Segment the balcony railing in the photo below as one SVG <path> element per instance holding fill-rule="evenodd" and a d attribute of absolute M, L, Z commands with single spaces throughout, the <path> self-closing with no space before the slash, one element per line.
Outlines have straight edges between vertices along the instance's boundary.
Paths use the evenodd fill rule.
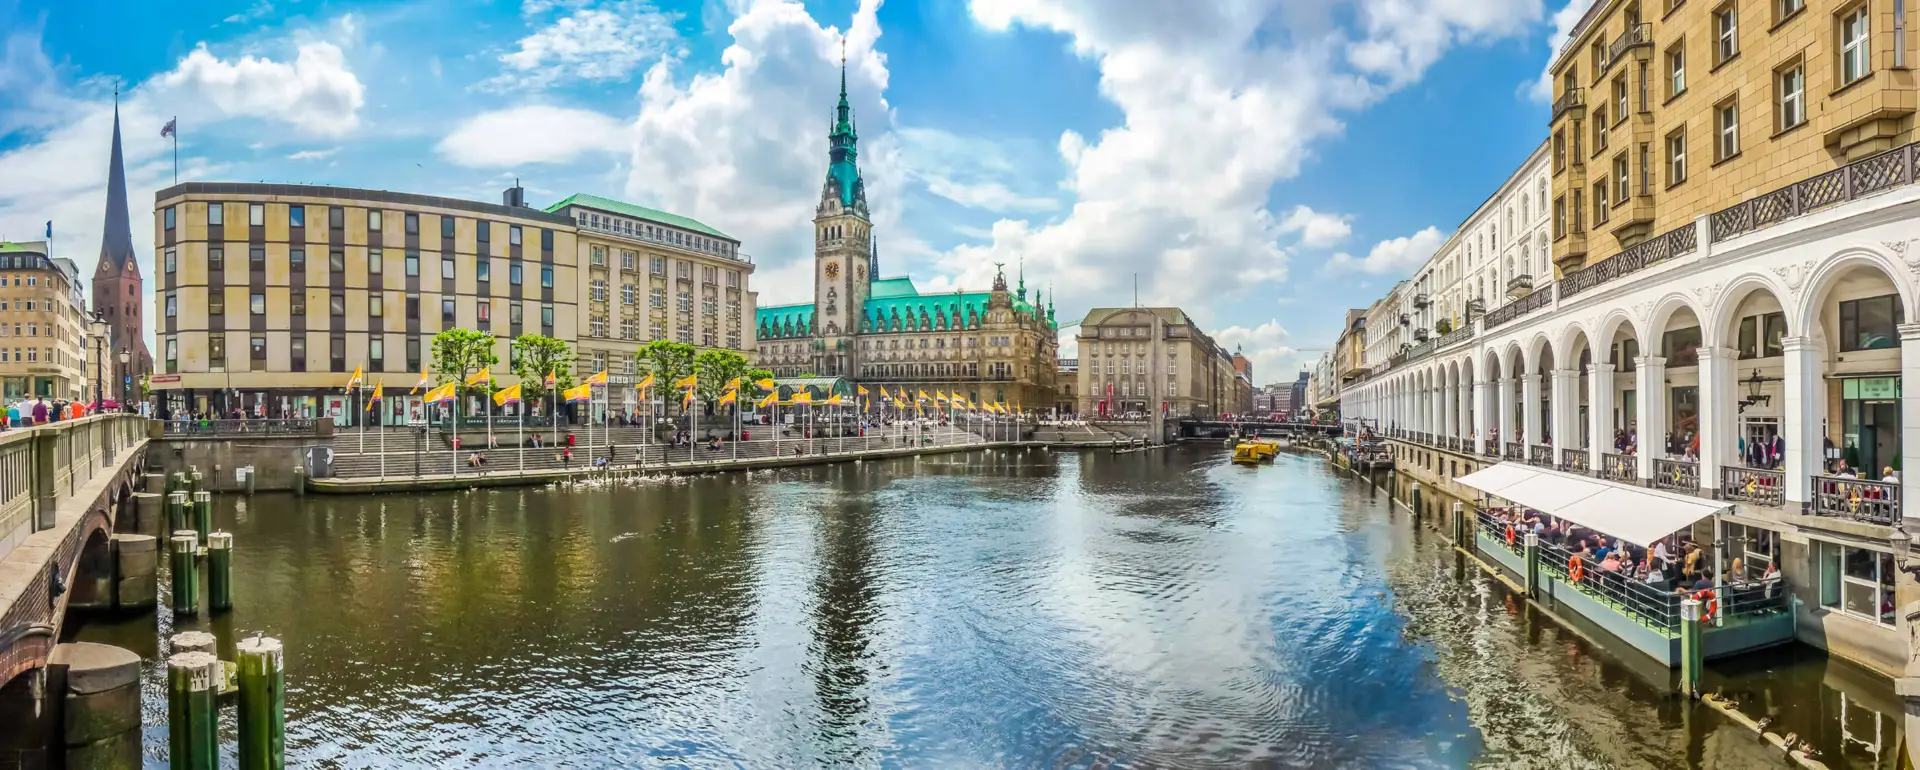
<path fill-rule="evenodd" d="M 1430 295 L 1424 292 L 1416 294 L 1413 298 L 1413 303 L 1414 307 L 1423 309 L 1429 307 L 1431 303 Z"/>
<path fill-rule="evenodd" d="M 1533 288 L 1533 281 L 1531 276 L 1527 274 L 1512 276 L 1507 285 L 1509 296 L 1520 296 L 1530 292 Z"/>
<path fill-rule="evenodd" d="M 1560 97 L 1556 98 L 1552 105 L 1552 112 L 1550 121 L 1557 121 L 1565 112 L 1583 105 L 1582 89 L 1575 87 L 1565 90 Z"/>
<path fill-rule="evenodd" d="M 1495 309 L 1484 317 L 1485 328 L 1491 329 L 1512 321 L 1528 313 L 1547 306 L 1552 300 L 1553 292 L 1535 292 Z"/>
<path fill-rule="evenodd" d="M 1738 466 L 1722 466 L 1720 474 L 1720 499 L 1772 507 L 1782 507 L 1784 499 L 1784 474 L 1780 471 L 1756 469 Z"/>
<path fill-rule="evenodd" d="M 1519 442 L 1504 442 L 1503 459 L 1508 460 L 1522 462 L 1528 459 L 1524 448 Z"/>
<path fill-rule="evenodd" d="M 1915 144 L 1909 144 L 1846 165 L 1742 202 L 1712 214 L 1710 218 L 1710 239 L 1716 243 L 1836 204 L 1845 202 L 1914 182 L 1920 157 Z"/>
<path fill-rule="evenodd" d="M 1484 456 L 1491 458 L 1497 458 L 1500 456 L 1501 446 L 1499 442 L 1489 440 L 1484 442 L 1483 452 Z"/>
<path fill-rule="evenodd" d="M 220 419 L 216 420 L 171 420 L 164 423 L 162 431 L 163 437 L 227 436 L 313 436 L 318 429 L 316 419 Z"/>
<path fill-rule="evenodd" d="M 1589 452 L 1585 449 L 1566 448 L 1561 450 L 1561 461 L 1559 469 L 1566 472 L 1584 474 L 1589 473 Z"/>
<path fill-rule="evenodd" d="M 1550 446 L 1530 445 L 1526 448 L 1528 453 L 1527 462 L 1533 465 L 1550 468 L 1555 467 L 1553 448 Z"/>
<path fill-rule="evenodd" d="M 1599 471 L 1599 477 L 1607 479 L 1631 483 L 1638 482 L 1637 469 L 1634 456 L 1614 453 L 1602 453 L 1602 465 Z"/>
<path fill-rule="evenodd" d="M 1567 274 L 1557 282 L 1558 292 L 1562 299 L 1570 298 L 1597 286 L 1656 264 L 1692 253 L 1697 249 L 1697 228 L 1692 224 L 1684 224 L 1679 227 L 1577 271 Z"/>
<path fill-rule="evenodd" d="M 1405 326 L 1410 325 L 1411 321 L 1411 317 L 1410 314 L 1403 313 L 1399 315 L 1399 321 L 1400 325 Z"/>
<path fill-rule="evenodd" d="M 1429 329 L 1421 328 L 1413 330 L 1412 335 L 1413 339 L 1417 342 L 1426 342 L 1430 337 Z"/>
<path fill-rule="evenodd" d="M 1611 43 L 1609 47 L 1607 64 L 1598 74 L 1603 74 L 1626 53 L 1634 47 L 1651 45 L 1651 22 L 1642 22 L 1630 28 L 1624 32 Z"/>
<path fill-rule="evenodd" d="M 1699 463 L 1679 460 L 1655 459 L 1652 486 L 1659 489 L 1689 493 L 1697 492 L 1699 488 Z"/>
<path fill-rule="evenodd" d="M 1810 514 L 1848 519 L 1890 526 L 1901 522 L 1901 489 L 1898 484 L 1865 480 L 1847 479 L 1815 474 L 1812 478 L 1812 500 L 1808 505 Z"/>

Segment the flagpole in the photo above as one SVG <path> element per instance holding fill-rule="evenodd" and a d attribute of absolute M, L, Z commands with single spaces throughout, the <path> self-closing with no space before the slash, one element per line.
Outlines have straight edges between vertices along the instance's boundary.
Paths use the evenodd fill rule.
<path fill-rule="evenodd" d="M 656 422 L 651 397 L 652 385 L 643 390 L 643 398 L 647 404 L 647 424 L 643 433 L 643 445 L 640 460 L 642 470 L 644 474 L 646 454 L 650 449 L 651 437 Z"/>
<path fill-rule="evenodd" d="M 458 428 L 459 407 L 461 399 L 459 395 L 460 385 L 455 384 L 453 392 L 454 397 L 450 410 L 450 419 L 452 439 L 450 443 L 453 455 L 452 460 L 452 474 L 457 480 L 458 474 L 460 444 Z"/>
<path fill-rule="evenodd" d="M 380 478 L 384 479 L 385 459 L 386 455 L 385 450 L 385 438 L 386 432 L 383 425 L 383 429 L 380 434 Z M 386 408 L 386 404 L 383 397 L 380 408 L 384 412 Z"/>
<path fill-rule="evenodd" d="M 518 425 L 516 439 L 516 448 L 519 459 L 519 472 L 524 475 L 525 465 L 525 452 L 524 421 L 526 409 L 524 402 L 524 392 L 521 392 L 521 401 L 515 402 Z"/>

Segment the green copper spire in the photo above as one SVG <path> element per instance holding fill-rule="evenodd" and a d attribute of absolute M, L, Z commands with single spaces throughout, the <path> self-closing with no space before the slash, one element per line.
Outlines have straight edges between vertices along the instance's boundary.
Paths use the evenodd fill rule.
<path fill-rule="evenodd" d="M 857 132 L 847 94 L 846 75 L 845 40 L 843 39 L 841 66 L 841 85 L 833 123 L 830 130 L 830 164 L 828 174 L 829 189 L 838 195 L 841 206 L 852 207 L 858 202 L 864 204 L 864 187 L 857 164 Z"/>
<path fill-rule="evenodd" d="M 1019 257 L 1018 270 L 1018 281 L 1017 296 L 1023 303 L 1026 299 L 1026 290 L 1024 286 L 1024 256 Z"/>

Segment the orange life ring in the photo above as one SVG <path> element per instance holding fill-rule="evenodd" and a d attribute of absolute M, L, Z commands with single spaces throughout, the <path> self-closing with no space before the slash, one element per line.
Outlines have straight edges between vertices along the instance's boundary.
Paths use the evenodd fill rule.
<path fill-rule="evenodd" d="M 1514 527 L 1510 524 L 1506 527 L 1505 534 L 1505 538 L 1506 544 L 1510 547 L 1514 545 L 1516 540 L 1516 532 Z"/>
<path fill-rule="evenodd" d="M 1691 598 L 1697 601 L 1702 601 L 1706 603 L 1701 619 L 1702 623 L 1710 622 L 1717 613 L 1718 607 L 1717 597 L 1714 591 L 1710 589 L 1702 589 L 1694 593 Z"/>
<path fill-rule="evenodd" d="M 1569 577 L 1571 582 L 1578 583 L 1584 578 L 1584 568 L 1582 560 L 1579 555 L 1572 555 L 1569 560 L 1568 567 Z"/>

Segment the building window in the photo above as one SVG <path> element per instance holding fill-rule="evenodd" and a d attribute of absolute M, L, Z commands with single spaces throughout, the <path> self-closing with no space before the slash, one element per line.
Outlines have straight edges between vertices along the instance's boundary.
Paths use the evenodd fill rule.
<path fill-rule="evenodd" d="M 1608 138 L 1607 131 L 1606 108 L 1602 106 L 1595 109 L 1592 124 L 1592 143 L 1594 152 L 1598 153 L 1606 148 Z"/>
<path fill-rule="evenodd" d="M 1596 226 L 1603 225 L 1609 221 L 1610 215 L 1608 201 L 1609 189 L 1609 181 L 1603 178 L 1593 186 L 1593 221 Z"/>
<path fill-rule="evenodd" d="M 656 275 L 665 275 L 665 258 L 658 256 L 652 256 L 650 259 L 650 273 Z"/>
<path fill-rule="evenodd" d="M 171 249 L 167 249 L 164 255 L 164 271 L 170 274 L 175 273 L 177 268 L 177 259 L 176 252 Z"/>
<path fill-rule="evenodd" d="M 369 317 L 379 318 L 384 316 L 384 295 L 378 292 L 370 292 L 368 296 L 368 313 Z"/>
<path fill-rule="evenodd" d="M 304 210 L 304 206 L 296 205 L 288 207 L 288 221 L 289 227 L 300 228 L 304 228 L 305 224 Z"/>
<path fill-rule="evenodd" d="M 416 252 L 408 251 L 404 258 L 405 275 L 408 277 L 417 277 L 419 274 L 419 257 Z"/>
<path fill-rule="evenodd" d="M 623 250 L 621 253 L 621 269 L 628 271 L 632 271 L 636 269 L 637 263 L 637 255 L 634 251 Z"/>
<path fill-rule="evenodd" d="M 337 317 L 341 317 L 345 315 L 345 307 L 346 303 L 344 293 L 340 292 L 335 292 L 330 294 L 330 315 Z"/>
<path fill-rule="evenodd" d="M 409 320 L 418 320 L 420 317 L 420 297 L 416 295 L 408 295 L 405 300 L 405 317 Z"/>
<path fill-rule="evenodd" d="M 1631 195 L 1631 180 L 1629 163 L 1626 154 L 1623 153 L 1615 158 L 1613 165 L 1614 169 L 1614 181 L 1616 189 L 1615 205 L 1624 204 Z"/>
<path fill-rule="evenodd" d="M 550 330 L 554 323 L 554 306 L 550 304 L 543 304 L 541 308 L 541 324 L 543 329 Z"/>
<path fill-rule="evenodd" d="M 379 249 L 369 249 L 367 265 L 369 275 L 381 275 L 383 271 L 383 252 Z"/>
<path fill-rule="evenodd" d="M 1740 150 L 1738 108 L 1737 101 L 1727 101 L 1716 107 L 1717 138 L 1716 147 L 1716 162 L 1724 161 L 1738 155 Z"/>
<path fill-rule="evenodd" d="M 263 362 L 266 358 L 266 337 L 261 335 L 250 336 L 250 360 L 257 362 Z M 265 367 L 257 364 L 253 367 L 257 370 Z"/>
<path fill-rule="evenodd" d="M 165 316 L 170 318 L 177 317 L 177 298 L 175 292 L 169 291 L 165 293 L 164 303 L 164 307 Z"/>
<path fill-rule="evenodd" d="M 510 284 L 517 286 L 522 284 L 523 280 L 523 266 L 516 261 L 510 264 L 509 277 Z"/>
<path fill-rule="evenodd" d="M 370 371 L 381 371 L 385 370 L 384 361 L 384 340 L 378 336 L 374 336 L 369 341 L 368 355 L 369 361 L 368 367 Z"/>
<path fill-rule="evenodd" d="M 265 315 L 265 298 L 263 293 L 254 293 L 250 295 L 250 313 L 253 315 Z"/>
<path fill-rule="evenodd" d="M 621 288 L 622 304 L 628 306 L 636 305 L 636 286 L 631 283 L 623 283 Z"/>
<path fill-rule="evenodd" d="M 223 225 L 224 221 L 224 208 L 222 203 L 215 202 L 208 205 L 207 216 L 207 224 L 211 226 L 216 226 Z"/>
<path fill-rule="evenodd" d="M 208 250 L 208 258 L 207 260 L 209 275 L 219 275 L 224 273 L 224 248 L 219 246 L 210 246 Z"/>
<path fill-rule="evenodd" d="M 1738 54 L 1738 31 L 1737 10 L 1731 2 L 1715 10 L 1712 15 L 1713 27 L 1716 37 L 1716 66 L 1729 60 Z"/>
<path fill-rule="evenodd" d="M 650 291 L 650 306 L 654 308 L 664 309 L 666 305 L 665 301 L 666 295 L 664 287 L 652 287 Z"/>
<path fill-rule="evenodd" d="M 305 292 L 300 290 L 295 290 L 290 292 L 289 297 L 289 312 L 291 317 L 304 317 L 306 314 L 306 299 Z"/>
<path fill-rule="evenodd" d="M 484 325 L 490 322 L 490 300 L 485 299 L 477 300 L 476 307 L 476 316 L 479 322 Z"/>
<path fill-rule="evenodd" d="M 379 232 L 382 228 L 382 211 L 376 209 L 367 211 L 367 226 L 369 231 L 374 232 Z"/>
<path fill-rule="evenodd" d="M 692 300 L 691 293 L 687 291 L 682 291 L 677 293 L 677 309 L 683 313 L 690 313 L 692 310 Z"/>
<path fill-rule="evenodd" d="M 1615 79 L 1613 86 L 1615 107 L 1614 119 L 1616 123 L 1626 120 L 1630 112 L 1630 92 L 1627 80 L 1627 76 L 1623 74 Z"/>
<path fill-rule="evenodd" d="M 456 318 L 456 304 L 454 299 L 443 299 L 441 302 L 441 317 L 443 328 L 453 328 Z"/>
<path fill-rule="evenodd" d="M 543 251 L 552 251 L 554 244 L 554 230 L 540 230 L 541 242 L 541 247 Z"/>
<path fill-rule="evenodd" d="M 476 260 L 475 265 L 477 282 L 490 282 L 490 259 L 483 256 Z"/>
<path fill-rule="evenodd" d="M 406 213 L 404 216 L 404 229 L 406 234 L 415 235 L 419 234 L 419 215 L 416 213 Z"/>
<path fill-rule="evenodd" d="M 209 290 L 207 303 L 209 315 L 216 316 L 224 316 L 224 291 L 219 289 Z"/>
<path fill-rule="evenodd" d="M 345 268 L 344 251 L 335 249 L 330 251 L 329 258 L 329 267 L 332 272 L 336 274 L 344 274 Z"/>
<path fill-rule="evenodd" d="M 1754 316 L 1749 316 L 1741 319 L 1738 335 L 1738 355 L 1741 360 L 1782 356 L 1785 331 L 1784 312 L 1775 312 Z"/>
<path fill-rule="evenodd" d="M 250 271 L 265 271 L 265 255 L 266 251 L 264 246 L 255 246 L 249 247 L 249 267 Z"/>
<path fill-rule="evenodd" d="M 517 328 L 523 324 L 523 306 L 517 303 L 513 303 L 509 305 L 510 316 L 509 320 L 511 325 Z"/>
<path fill-rule="evenodd" d="M 1842 86 L 1854 83 L 1869 73 L 1869 28 L 1868 7 L 1865 2 L 1841 18 L 1840 29 L 1840 78 Z"/>
<path fill-rule="evenodd" d="M 1897 327 L 1904 322 L 1904 311 L 1897 294 L 1841 302 L 1839 307 L 1840 333 L 1840 350 L 1844 352 L 1897 348 L 1899 344 Z"/>
<path fill-rule="evenodd" d="M 603 245 L 590 245 L 590 257 L 589 262 L 591 266 L 604 266 L 606 263 L 606 254 L 607 248 Z"/>
<path fill-rule="evenodd" d="M 522 231 L 520 225 L 509 225 L 509 241 L 510 245 L 522 245 Z"/>
<path fill-rule="evenodd" d="M 346 372 L 346 341 L 344 336 L 333 336 L 330 340 L 330 371 L 342 373 Z"/>
<path fill-rule="evenodd" d="M 226 344 L 225 334 L 215 333 L 208 336 L 210 369 L 214 372 L 225 371 L 226 363 Z M 33 349 L 29 349 L 29 353 L 33 353 Z"/>
<path fill-rule="evenodd" d="M 453 238 L 455 235 L 455 221 L 453 217 L 443 215 L 439 217 L 441 225 L 441 235 L 443 239 Z"/>
<path fill-rule="evenodd" d="M 483 221 L 476 220 L 476 239 L 479 244 L 490 244 L 491 223 Z M 488 249 L 483 248 L 478 251 L 483 255 L 488 252 Z"/>
<path fill-rule="evenodd" d="M 590 336 L 600 338 L 608 337 L 608 321 L 606 317 L 602 316 L 590 316 Z"/>
<path fill-rule="evenodd" d="M 249 205 L 249 222 L 250 226 L 264 226 L 264 204 L 255 203 Z"/>
<path fill-rule="evenodd" d="M 289 269 L 291 274 L 296 275 L 302 275 L 305 271 L 304 248 L 291 248 L 289 254 Z"/>
<path fill-rule="evenodd" d="M 606 302 L 608 295 L 608 289 L 606 281 L 599 279 L 590 280 L 590 300 L 597 302 Z"/>
<path fill-rule="evenodd" d="M 456 276 L 455 262 L 452 256 L 445 256 L 442 260 L 442 276 L 443 280 L 453 280 Z"/>
<path fill-rule="evenodd" d="M 407 371 L 412 372 L 422 370 L 422 362 L 421 357 L 422 349 L 421 340 L 417 337 L 408 337 L 405 344 L 405 353 L 407 361 Z"/>
<path fill-rule="evenodd" d="M 1668 172 L 1667 186 L 1671 187 L 1683 183 L 1687 177 L 1685 128 L 1682 127 L 1669 134 L 1666 139 Z"/>
<path fill-rule="evenodd" d="M 1776 24 L 1792 17 L 1804 9 L 1804 0 L 1776 0 Z"/>
<path fill-rule="evenodd" d="M 344 228 L 345 209 L 340 207 L 330 207 L 329 212 L 329 227 L 332 229 L 340 229 Z"/>
<path fill-rule="evenodd" d="M 1891 554 L 1846 546 L 1825 541 L 1816 541 L 1819 562 L 1820 600 L 1822 606 L 1838 610 L 1849 615 L 1891 626 L 1895 624 L 1895 583 L 1898 573 Z"/>
<path fill-rule="evenodd" d="M 1805 121 L 1804 98 L 1805 77 L 1803 65 L 1797 62 L 1788 68 L 1777 73 L 1776 78 L 1777 100 L 1777 131 L 1784 131 L 1798 126 Z"/>
<path fill-rule="evenodd" d="M 540 284 L 542 288 L 552 288 L 554 285 L 554 269 L 552 265 L 547 264 L 543 264 L 541 268 L 541 282 Z"/>

